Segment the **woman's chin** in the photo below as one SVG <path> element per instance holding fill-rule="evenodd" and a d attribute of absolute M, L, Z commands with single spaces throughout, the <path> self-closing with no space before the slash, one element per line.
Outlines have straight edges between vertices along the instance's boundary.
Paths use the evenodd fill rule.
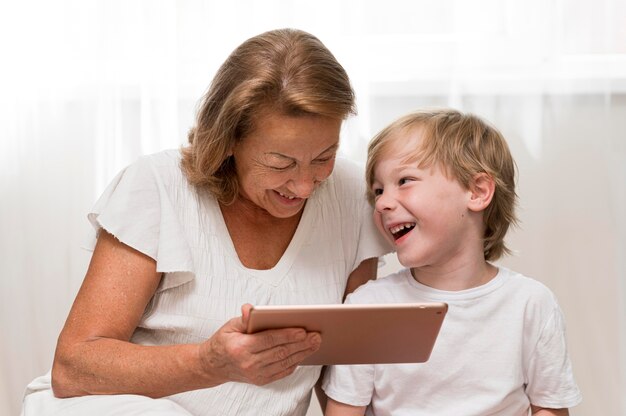
<path fill-rule="evenodd" d="M 288 218 L 293 216 L 299 213 L 302 209 L 306 203 L 306 199 L 300 198 L 288 198 L 281 195 L 275 191 L 273 193 L 270 213 L 275 216 L 281 218 Z"/>

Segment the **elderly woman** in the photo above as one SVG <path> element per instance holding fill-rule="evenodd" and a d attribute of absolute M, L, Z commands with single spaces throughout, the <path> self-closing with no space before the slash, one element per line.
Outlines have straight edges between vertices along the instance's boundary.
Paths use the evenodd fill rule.
<path fill-rule="evenodd" d="M 22 411 L 26 415 L 111 415 L 116 414 L 189 415 L 304 415 L 322 368 L 297 365 L 320 346 L 321 335 L 292 328 L 245 334 L 250 304 L 303 304 L 340 303 L 345 294 L 376 275 L 376 258 L 389 250 L 373 227 L 362 173 L 352 162 L 336 157 L 342 121 L 354 111 L 354 96 L 345 70 L 317 38 L 299 30 L 268 31 L 241 44 L 222 65 L 202 103 L 187 147 L 143 157 L 116 176 L 88 216 L 98 235 L 90 265 L 58 341 L 52 372 L 31 382 L 27 390 Z"/>

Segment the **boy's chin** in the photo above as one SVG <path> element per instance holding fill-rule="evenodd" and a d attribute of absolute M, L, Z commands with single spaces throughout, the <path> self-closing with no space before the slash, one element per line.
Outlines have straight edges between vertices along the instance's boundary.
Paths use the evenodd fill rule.
<path fill-rule="evenodd" d="M 413 260 L 412 262 L 411 259 L 405 256 L 402 256 L 398 255 L 398 260 L 401 265 L 406 268 L 409 268 L 418 267 Z"/>
<path fill-rule="evenodd" d="M 399 262 L 403 267 L 408 268 L 417 268 L 425 266 L 425 262 L 422 259 L 408 253 L 397 252 L 397 257 Z"/>

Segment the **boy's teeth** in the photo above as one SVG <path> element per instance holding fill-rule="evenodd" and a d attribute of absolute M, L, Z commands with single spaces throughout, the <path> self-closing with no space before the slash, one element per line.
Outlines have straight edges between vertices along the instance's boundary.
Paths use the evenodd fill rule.
<path fill-rule="evenodd" d="M 415 223 L 403 223 L 405 224 L 400 224 L 390 228 L 391 229 L 389 229 L 392 234 L 395 234 L 406 228 L 413 228 L 415 225 Z"/>

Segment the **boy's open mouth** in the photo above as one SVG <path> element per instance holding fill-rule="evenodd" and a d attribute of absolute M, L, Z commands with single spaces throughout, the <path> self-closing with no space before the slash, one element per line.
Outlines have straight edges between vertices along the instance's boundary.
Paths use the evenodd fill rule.
<path fill-rule="evenodd" d="M 397 240 L 408 233 L 409 232 L 414 228 L 416 224 L 414 223 L 402 223 L 404 224 L 399 224 L 389 229 L 395 241 L 396 240 Z"/>

